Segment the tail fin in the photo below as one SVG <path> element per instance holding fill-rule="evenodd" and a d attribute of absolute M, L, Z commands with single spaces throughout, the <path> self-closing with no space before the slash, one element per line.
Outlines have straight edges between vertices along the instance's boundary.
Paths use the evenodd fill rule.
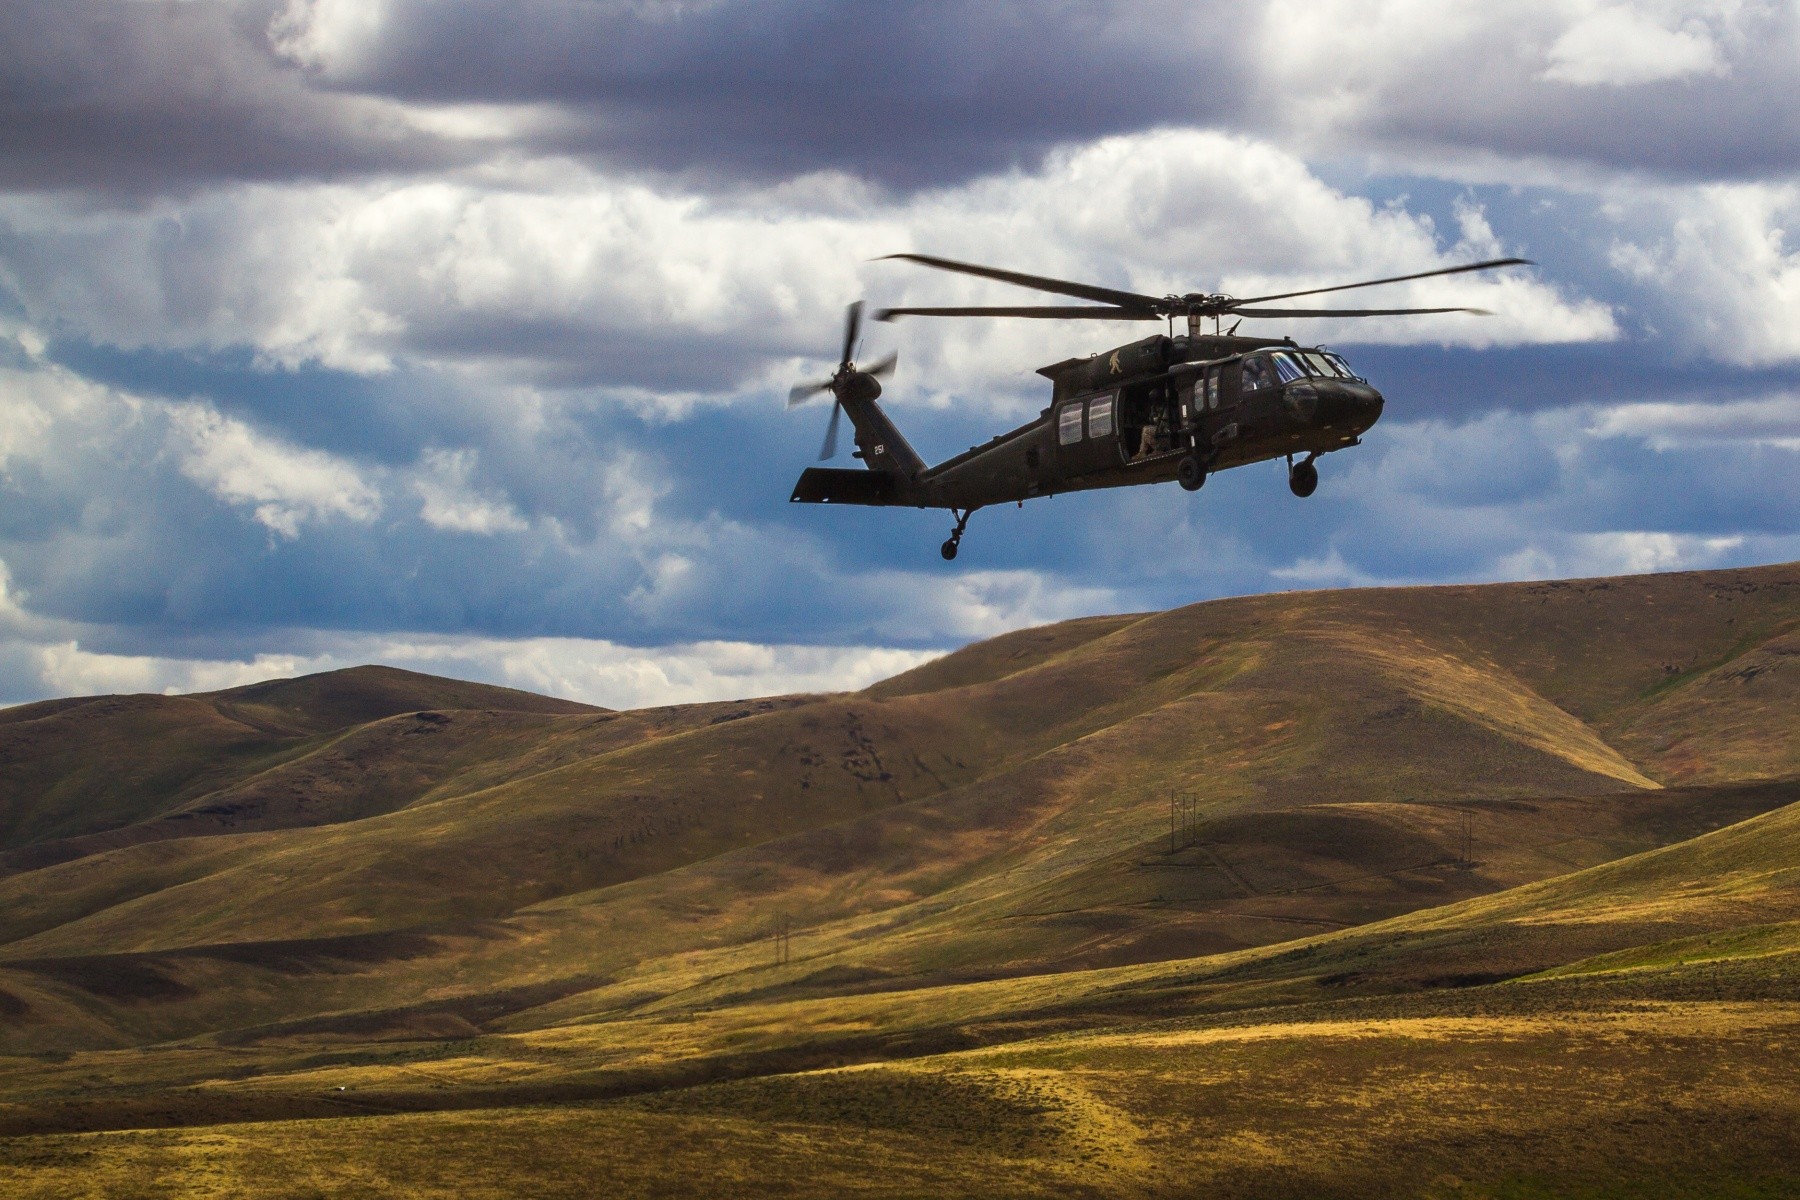
<path fill-rule="evenodd" d="M 841 402 L 855 429 L 855 440 L 861 457 L 870 469 L 911 479 L 923 472 L 925 464 L 872 396 L 844 395 Z"/>

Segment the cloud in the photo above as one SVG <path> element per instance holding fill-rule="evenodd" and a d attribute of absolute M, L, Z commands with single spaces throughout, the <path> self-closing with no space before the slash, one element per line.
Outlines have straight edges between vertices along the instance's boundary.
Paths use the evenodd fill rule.
<path fill-rule="evenodd" d="M 319 91 L 270 53 L 265 30 L 271 14 L 266 2 L 190 4 L 172 0 L 117 4 L 100 0 L 19 0 L 0 7 L 0 70 L 7 84 L 0 96 L 0 187 L 25 191 L 89 190 L 112 195 L 140 195 L 230 180 L 305 179 L 443 168 L 477 156 L 477 147 L 423 127 L 402 106 L 386 99 Z"/>
<path fill-rule="evenodd" d="M 1697 21 L 1682 29 L 1669 29 L 1644 12 L 1623 6 L 1605 6 L 1590 13 L 1562 33 L 1546 52 L 1550 64 L 1541 77 L 1549 81 L 1580 85 L 1632 86 L 1705 74 L 1723 74 L 1726 66 L 1709 30 Z"/>
<path fill-rule="evenodd" d="M 1613 243 L 1611 258 L 1615 268 L 1638 282 L 1653 285 L 1646 298 L 1655 304 L 1655 320 L 1681 337 L 1687 349 L 1727 362 L 1756 365 L 1800 360 L 1800 246 L 1793 245 L 1788 232 L 1800 218 L 1800 186 L 1790 183 L 1748 183 L 1640 190 L 1615 197 L 1613 211 L 1630 232 Z"/>
<path fill-rule="evenodd" d="M 168 414 L 180 455 L 182 473 L 230 504 L 252 506 L 256 521 L 289 540 L 298 536 L 301 523 L 338 517 L 365 523 L 374 520 L 381 508 L 380 495 L 351 465 L 318 451 L 298 449 L 259 435 L 247 425 L 199 405 L 170 406 Z"/>
<path fill-rule="evenodd" d="M 425 523 L 437 529 L 484 535 L 503 531 L 520 532 L 528 527 L 508 500 L 492 493 L 477 490 L 470 481 L 479 455 L 473 447 L 454 451 L 430 449 L 423 457 L 419 476 L 413 480 L 413 487 L 422 501 L 421 516 Z"/>
<path fill-rule="evenodd" d="M 1647 531 L 1616 531 L 1599 534 L 1577 535 L 1546 540 L 1522 548 L 1496 561 L 1491 578 L 1498 581 L 1594 577 L 1705 569 L 1735 565 L 1741 561 L 1746 539 L 1735 537 L 1699 537 Z"/>
<path fill-rule="evenodd" d="M 1728 443 L 1746 451 L 1759 446 L 1788 451 L 1800 450 L 1800 395 L 1788 394 L 1724 403 L 1649 402 L 1612 407 L 1598 413 L 1588 432 L 1599 438 L 1617 437 L 1638 439 L 1655 451 L 1676 451 L 1689 447 Z"/>
<path fill-rule="evenodd" d="M 1800 112 L 1786 102 L 1800 45 L 1800 15 L 1791 4 L 1704 0 L 1655 0 L 1627 5 L 1580 0 L 1271 0 L 1263 9 L 1258 101 L 1271 116 L 1261 126 L 1290 145 L 1329 155 L 1353 149 L 1443 179 L 1565 185 L 1584 176 L 1592 183 L 1648 174 L 1687 179 L 1742 178 L 1791 172 L 1800 166 Z"/>
<path fill-rule="evenodd" d="M 1756 0 L 1659 0 L 1631 5 L 1584 0 L 1271 0 L 1249 5 L 1115 0 L 914 0 L 854 8 L 805 0 L 713 0 L 700 4 L 469 0 L 227 0 L 216 3 L 21 0 L 0 13 L 6 92 L 0 99 L 0 188 L 139 196 L 190 192 L 224 182 L 426 177 L 571 156 L 607 173 L 677 176 L 706 193 L 830 172 L 906 192 L 1034 166 L 1053 149 L 1164 127 L 1207 127 L 1260 136 L 1311 154 L 1365 153 L 1465 179 L 1513 181 L 1572 163 L 1594 171 L 1743 178 L 1800 164 L 1800 118 L 1787 103 L 1800 26 L 1792 5 Z"/>
<path fill-rule="evenodd" d="M 1171 121 L 1201 121 L 1233 111 L 1244 93 L 1236 7 L 1215 2 L 997 4 L 991 0 L 919 0 L 849 7 L 802 0 L 712 0 L 703 4 L 373 0 L 292 0 L 272 24 L 273 46 L 321 89 L 433 105 L 538 105 L 559 115 L 520 140 L 539 152 L 572 152 L 615 167 L 652 169 L 729 179 L 775 179 L 834 169 L 904 187 L 935 185 L 1028 163 L 1053 146 Z"/>
<path fill-rule="evenodd" d="M 1447 245 L 1430 219 L 1327 186 L 1299 159 L 1265 143 L 1209 132 L 1164 130 L 1058 151 L 1036 172 L 1012 172 L 899 200 L 854 195 L 831 214 L 784 206 L 760 191 L 716 198 L 598 174 L 567 164 L 534 167 L 504 178 L 295 188 L 241 187 L 186 202 L 76 214 L 38 201 L 0 202 L 0 268 L 32 323 L 48 331 L 110 345 L 209 350 L 246 346 L 273 365 L 312 363 L 368 375 L 408 362 L 481 370 L 494 380 L 563 388 L 591 386 L 618 400 L 759 390 L 813 368 L 804 357 L 829 351 L 849 297 L 930 303 L 965 297 L 1019 299 L 1027 293 L 868 259 L 910 247 L 1153 292 L 1227 289 L 1242 295 L 1428 269 L 1504 249 L 1473 202 L 1459 209 L 1457 239 Z M 1610 339 L 1618 333 L 1608 307 L 1526 273 L 1434 280 L 1382 289 L 1383 304 L 1476 305 L 1499 315 L 1289 322 L 1298 337 L 1485 345 Z M 919 321 L 898 328 L 916 378 L 952 380 L 974 394 L 1015 391 L 1036 366 L 1094 346 L 1092 323 Z M 894 331 L 871 329 L 870 349 Z"/>
<path fill-rule="evenodd" d="M 0 704 L 48 696 L 154 692 L 169 694 L 219 690 L 259 681 L 375 663 L 507 686 L 615 708 L 635 708 L 797 693 L 857 690 L 936 658 L 941 651 L 858 646 L 803 646 L 710 642 L 638 648 L 592 639 L 399 638 L 370 635 L 303 639 L 316 643 L 308 653 L 261 653 L 236 660 L 92 652 L 75 640 L 36 642 L 0 634 L 0 660 L 14 669 Z"/>

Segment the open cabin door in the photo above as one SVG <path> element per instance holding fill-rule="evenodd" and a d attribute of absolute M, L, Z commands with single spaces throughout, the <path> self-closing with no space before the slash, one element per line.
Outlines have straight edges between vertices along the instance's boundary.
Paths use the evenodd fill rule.
<path fill-rule="evenodd" d="M 1138 461 L 1158 457 L 1184 448 L 1175 382 L 1167 378 L 1159 378 L 1122 389 L 1119 402 L 1120 442 L 1123 462 Z"/>

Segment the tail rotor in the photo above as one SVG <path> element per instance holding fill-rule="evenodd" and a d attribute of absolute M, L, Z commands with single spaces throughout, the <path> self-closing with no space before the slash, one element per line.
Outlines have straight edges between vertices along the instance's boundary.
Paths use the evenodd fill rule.
<path fill-rule="evenodd" d="M 789 392 L 787 406 L 791 408 L 804 404 L 821 394 L 830 393 L 833 397 L 833 405 L 820 455 L 820 462 L 835 458 L 840 419 L 846 394 L 866 395 L 870 400 L 880 394 L 879 379 L 891 375 L 897 363 L 897 354 L 891 354 L 863 370 L 858 370 L 853 359 L 861 332 L 863 304 L 860 300 L 848 306 L 840 360 L 833 375 L 826 380 L 796 385 Z"/>

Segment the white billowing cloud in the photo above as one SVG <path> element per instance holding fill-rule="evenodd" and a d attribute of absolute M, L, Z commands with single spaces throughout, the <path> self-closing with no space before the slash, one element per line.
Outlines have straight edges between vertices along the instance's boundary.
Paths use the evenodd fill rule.
<path fill-rule="evenodd" d="M 252 506 L 255 520 L 283 538 L 297 538 L 301 523 L 338 517 L 365 523 L 374 520 L 382 507 L 379 489 L 364 481 L 353 465 L 320 451 L 294 447 L 258 433 L 240 420 L 222 415 L 203 404 L 170 405 L 168 415 L 184 475 L 231 504 Z"/>
<path fill-rule="evenodd" d="M 1121 598 L 1113 589 L 1061 581 L 1044 572 L 1019 570 L 975 570 L 945 578 L 936 572 L 876 571 L 842 583 L 869 597 L 871 610 L 879 614 L 881 633 L 900 641 L 948 637 L 959 643 L 1079 616 L 1118 610 Z"/>
<path fill-rule="evenodd" d="M 550 638 L 516 640 L 435 636 L 416 638 L 352 635 L 332 637 L 306 654 L 258 654 L 238 661 L 97 653 L 83 649 L 77 640 L 0 644 L 0 658 L 35 667 L 35 683 L 44 696 L 156 692 L 168 694 L 213 690 L 374 662 L 419 671 L 498 684 L 618 709 L 748 698 L 780 694 L 857 690 L 936 658 L 942 651 L 859 646 L 766 645 L 741 642 L 702 642 L 655 648 L 635 648 L 601 640 Z"/>
<path fill-rule="evenodd" d="M 358 248 L 359 231 L 350 222 L 373 198 L 374 188 L 343 186 L 278 187 L 257 185 L 226 188 L 124 208 L 90 207 L 75 211 L 51 198 L 15 195 L 0 201 L 0 231 L 10 251 L 0 258 L 0 272 L 35 323 L 43 328 L 125 348 L 214 350 L 248 346 L 266 363 L 289 366 L 310 362 L 369 374 L 391 366 L 382 339 L 398 331 L 398 319 L 369 305 L 348 261 Z"/>
<path fill-rule="evenodd" d="M 1788 232 L 1800 221 L 1800 186 L 1790 183 L 1748 183 L 1648 190 L 1617 198 L 1614 208 L 1648 232 L 1646 236 L 1619 239 L 1612 250 L 1612 265 L 1637 281 L 1654 285 L 1667 311 L 1660 316 L 1694 348 L 1725 361 L 1758 366 L 1800 358 L 1800 247 L 1793 244 Z"/>
<path fill-rule="evenodd" d="M 1701 569 L 1725 565 L 1731 552 L 1743 546 L 1745 539 L 1738 536 L 1696 536 L 1657 531 L 1624 530 L 1590 534 L 1573 534 L 1547 537 L 1498 560 L 1492 577 L 1498 580 L 1519 580 L 1601 576 Z"/>
<path fill-rule="evenodd" d="M 41 461 L 50 451 L 59 432 L 98 432 L 106 423 L 95 419 L 104 408 L 114 429 L 134 419 L 126 401 L 102 387 L 61 368 L 47 367 L 40 362 L 29 362 L 19 367 L 0 367 L 0 480 L 4 480 L 10 463 L 16 460 Z M 11 331 L 15 345 L 38 344 L 33 330 Z"/>
<path fill-rule="evenodd" d="M 868 291 L 878 303 L 962 298 L 1028 303 L 1055 298 L 868 258 L 912 248 L 1152 292 L 1228 289 L 1240 296 L 1433 268 L 1497 249 L 1478 213 L 1465 215 L 1459 243 L 1444 245 L 1429 218 L 1347 194 L 1323 182 L 1298 158 L 1269 144 L 1212 132 L 1168 130 L 1103 140 L 1054 154 L 1044 167 L 899 199 L 837 187 L 832 212 L 809 209 L 792 187 L 763 192 L 709 198 L 550 162 L 419 182 L 284 188 L 244 187 L 132 211 L 69 212 L 34 201 L 0 202 L 0 225 L 18 233 L 8 271 L 32 320 L 106 343 L 167 348 L 249 346 L 271 361 L 380 372 L 402 355 L 416 360 L 485 362 L 504 373 L 533 365 L 655 391 L 731 391 L 744 381 L 802 369 L 794 353 L 830 355 L 846 301 Z M 1524 273 L 1427 281 L 1363 294 L 1386 306 L 1471 305 L 1495 315 L 1281 323 L 1303 337 L 1483 345 L 1612 338 L 1611 312 Z M 1154 326 L 912 320 L 899 334 L 872 328 L 867 352 L 897 335 L 911 353 L 906 375 L 978 393 L 1028 380 L 1035 366 Z"/>
<path fill-rule="evenodd" d="M 1590 13 L 1568 28 L 1547 50 L 1549 65 L 1541 76 L 1546 80 L 1577 85 L 1631 86 L 1701 74 L 1722 74 L 1725 70 L 1724 60 L 1708 29 L 1698 21 L 1689 21 L 1681 28 L 1669 28 L 1638 6 L 1608 5 Z"/>
<path fill-rule="evenodd" d="M 1333 588 L 1370 587 L 1393 583 L 1398 581 L 1379 578 L 1348 563 L 1344 558 L 1340 548 L 1333 544 L 1324 555 L 1299 557 L 1287 566 L 1272 568 L 1268 573 L 1273 579 L 1292 584 L 1303 590 Z"/>
<path fill-rule="evenodd" d="M 474 447 L 456 450 L 429 449 L 423 456 L 412 486 L 421 499 L 421 517 L 429 526 L 448 531 L 481 534 L 524 531 L 529 525 L 503 495 L 476 488 L 471 479 L 479 453 Z"/>
<path fill-rule="evenodd" d="M 943 651 L 872 647 L 767 645 L 726 641 L 697 643 L 647 650 L 564 639 L 540 639 L 511 645 L 490 644 L 496 682 L 617 708 L 735 699 L 778 694 L 858 690 L 938 657 Z M 420 664 L 434 661 L 428 651 L 412 659 Z"/>
<path fill-rule="evenodd" d="M 1654 450 L 1663 451 L 1704 444 L 1733 443 L 1741 447 L 1764 446 L 1800 452 L 1800 395 L 1785 394 L 1754 399 L 1722 402 L 1647 402 L 1615 406 L 1597 413 L 1588 431 L 1593 437 L 1625 437 L 1641 439 Z"/>
<path fill-rule="evenodd" d="M 1000 265 L 1157 295 L 1203 290 L 1250 296 L 1423 271 L 1496 254 L 1501 249 L 1476 209 L 1465 210 L 1460 242 L 1445 247 L 1430 219 L 1341 191 L 1321 181 L 1301 159 L 1266 142 L 1211 132 L 1170 130 L 1107 139 L 1054 154 L 1041 172 L 986 180 L 919 199 L 904 221 L 917 248 L 953 258 L 994 261 L 997 247 L 1016 247 Z M 1244 332 L 1277 329 L 1303 339 L 1476 345 L 1606 340 L 1617 335 L 1609 309 L 1589 299 L 1566 299 L 1553 287 L 1527 274 L 1502 273 L 1421 281 L 1318 300 L 1331 308 L 1480 306 L 1496 315 L 1324 320 L 1247 320 Z M 1160 323 L 1045 329 L 1046 323 L 994 320 L 938 333 L 934 374 L 978 381 L 1000 361 L 1015 370 L 1159 329 Z M 1067 303 L 1059 297 L 893 264 L 880 277 L 906 304 Z"/>

